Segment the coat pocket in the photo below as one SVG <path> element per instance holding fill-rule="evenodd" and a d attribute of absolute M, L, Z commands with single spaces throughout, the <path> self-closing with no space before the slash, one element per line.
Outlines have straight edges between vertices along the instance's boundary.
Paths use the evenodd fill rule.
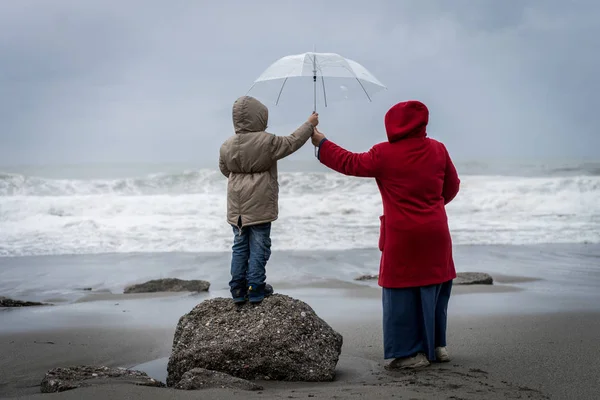
<path fill-rule="evenodd" d="M 385 239 L 385 216 L 383 215 L 381 216 L 380 217 L 380 230 L 379 241 L 378 246 L 380 251 L 384 251 Z"/>

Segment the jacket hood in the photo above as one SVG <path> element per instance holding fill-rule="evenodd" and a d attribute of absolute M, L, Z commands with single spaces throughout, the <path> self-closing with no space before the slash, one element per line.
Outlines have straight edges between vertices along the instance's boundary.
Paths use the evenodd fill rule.
<path fill-rule="evenodd" d="M 242 96 L 235 101 L 232 111 L 232 117 L 236 135 L 251 132 L 259 132 L 267 130 L 268 116 L 268 108 L 255 98 L 248 96 Z"/>
<path fill-rule="evenodd" d="M 385 127 L 389 142 L 394 142 L 405 138 L 416 137 L 425 137 L 429 114 L 427 107 L 419 101 L 407 101 L 396 104 L 389 109 L 385 116 Z"/>

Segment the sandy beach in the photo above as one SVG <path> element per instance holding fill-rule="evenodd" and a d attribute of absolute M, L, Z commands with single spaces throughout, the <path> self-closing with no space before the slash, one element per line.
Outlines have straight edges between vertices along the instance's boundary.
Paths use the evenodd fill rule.
<path fill-rule="evenodd" d="M 597 344 L 597 336 L 600 331 L 600 313 L 572 313 L 528 316 L 509 315 L 489 317 L 454 315 L 450 323 L 450 339 L 453 361 L 449 364 L 435 365 L 426 370 L 413 373 L 390 373 L 384 370 L 381 358 L 381 326 L 379 318 L 364 317 L 358 321 L 331 320 L 333 327 L 344 335 L 345 342 L 336 381 L 331 383 L 302 383 L 262 382 L 266 389 L 260 393 L 242 392 L 245 398 L 386 398 L 390 397 L 423 399 L 448 398 L 474 399 L 483 398 L 497 399 L 520 398 L 593 399 L 600 388 L 597 375 L 600 370 L 600 348 Z M 0 364 L 1 377 L 0 396 L 23 399 L 50 398 L 73 399 L 119 399 L 178 399 L 197 398 L 198 393 L 121 385 L 103 385 L 50 395 L 39 393 L 39 384 L 45 372 L 52 367 L 84 364 L 135 367 L 142 362 L 155 359 L 154 368 L 146 368 L 149 373 L 159 375 L 161 364 L 165 369 L 173 331 L 161 329 L 102 328 L 74 328 L 22 334 L 5 334 L 0 337 L 0 352 L 4 355 Z M 202 390 L 202 397 L 208 399 L 231 398 L 235 390 Z"/>
<path fill-rule="evenodd" d="M 326 280 L 294 286 L 280 283 L 279 292 L 303 300 L 345 338 L 335 382 L 319 383 L 261 382 L 265 389 L 260 392 L 244 392 L 228 389 L 204 390 L 200 393 L 117 384 L 102 385 L 55 394 L 41 394 L 39 385 L 46 371 L 53 367 L 79 365 L 98 365 L 139 369 L 162 381 L 166 379 L 166 366 L 178 318 L 204 299 L 228 295 L 220 283 L 208 294 L 163 294 L 126 296 L 105 291 L 82 293 L 76 299 L 49 307 L 0 310 L 0 397 L 24 399 L 52 398 L 63 399 L 183 399 L 191 398 L 226 399 L 236 395 L 248 398 L 325 398 L 488 399 L 522 398 L 527 399 L 593 399 L 600 390 L 600 348 L 597 341 L 600 330 L 600 308 L 597 295 L 589 288 L 597 278 L 597 272 L 591 268 L 598 254 L 597 246 L 587 247 L 588 257 L 562 281 L 564 290 L 556 291 L 563 273 L 536 278 L 533 274 L 506 274 L 518 268 L 502 268 L 503 273 L 494 273 L 492 263 L 482 262 L 482 269 L 492 273 L 496 281 L 493 286 L 456 286 L 450 305 L 449 346 L 453 360 L 447 364 L 435 364 L 425 370 L 414 373 L 387 372 L 382 357 L 380 290 L 373 282 Z M 457 257 L 484 260 L 482 249 L 461 249 Z M 516 248 L 511 257 L 517 265 L 525 254 L 534 255 L 535 251 Z M 560 271 L 558 259 L 565 259 L 558 257 L 549 268 Z M 291 258 L 289 254 L 280 254 L 274 260 Z M 5 267 L 10 259 L 3 259 Z"/>

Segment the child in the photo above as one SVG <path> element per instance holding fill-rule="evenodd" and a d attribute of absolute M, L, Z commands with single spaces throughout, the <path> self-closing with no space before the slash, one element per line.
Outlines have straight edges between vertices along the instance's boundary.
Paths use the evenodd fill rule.
<path fill-rule="evenodd" d="M 235 303 L 240 304 L 248 300 L 252 303 L 259 303 L 267 296 L 273 294 L 273 288 L 265 283 L 266 277 L 266 265 L 271 253 L 271 241 L 270 237 L 271 223 L 278 218 L 278 186 L 277 161 L 299 150 L 311 136 L 318 123 L 318 114 L 314 113 L 295 132 L 288 136 L 278 136 L 265 132 L 268 120 L 268 109 L 254 97 L 242 96 L 235 101 L 232 113 L 235 135 L 226 140 L 220 149 L 219 166 L 224 176 L 228 178 L 227 199 L 227 221 L 233 226 L 234 240 L 232 251 L 230 291 Z"/>

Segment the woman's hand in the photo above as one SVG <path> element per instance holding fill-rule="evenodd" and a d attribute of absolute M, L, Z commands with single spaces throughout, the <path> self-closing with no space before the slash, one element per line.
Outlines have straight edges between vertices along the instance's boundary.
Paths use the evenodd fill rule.
<path fill-rule="evenodd" d="M 313 130 L 313 133 L 311 137 L 312 144 L 316 147 L 319 146 L 319 145 L 324 138 L 325 140 L 325 135 L 322 133 L 315 127 Z"/>

